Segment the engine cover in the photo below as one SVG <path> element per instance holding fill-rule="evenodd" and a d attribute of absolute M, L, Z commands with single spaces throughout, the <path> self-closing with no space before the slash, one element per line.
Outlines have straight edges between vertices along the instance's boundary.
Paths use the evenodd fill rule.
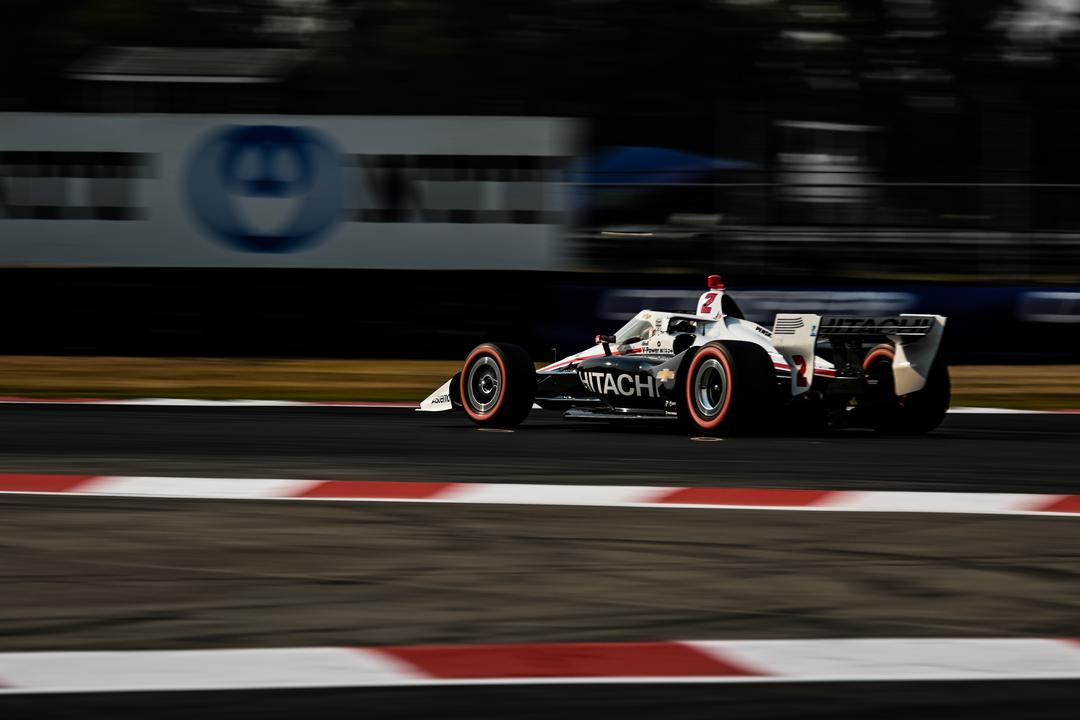
<path fill-rule="evenodd" d="M 607 400 L 614 408 L 663 409 L 665 405 L 665 398 L 662 394 L 662 388 L 655 375 L 656 368 L 670 358 L 660 358 L 644 356 L 605 356 L 584 361 L 577 367 L 578 378 L 587 390 Z"/>

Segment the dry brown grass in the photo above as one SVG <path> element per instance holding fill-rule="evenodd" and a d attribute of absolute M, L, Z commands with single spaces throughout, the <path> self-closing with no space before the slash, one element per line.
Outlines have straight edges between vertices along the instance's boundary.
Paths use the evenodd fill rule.
<path fill-rule="evenodd" d="M 0 394 L 52 397 L 164 397 L 333 400 L 409 400 L 422 398 L 456 371 L 461 363 L 452 361 L 378 360 L 274 360 L 183 358 L 61 357 L 0 357 Z"/>
<path fill-rule="evenodd" d="M 958 366 L 950 369 L 953 383 L 953 405 L 991 406 L 1038 409 L 1080 409 L 1080 366 L 1070 365 L 1039 365 L 1035 366 Z"/>
<path fill-rule="evenodd" d="M 378 360 L 280 360 L 248 359 L 0 356 L 0 395 L 43 397 L 160 397 L 325 400 L 420 400 L 454 373 L 461 364 L 456 361 Z M 1080 366 L 1050 365 L 1042 366 L 960 366 L 952 368 L 954 405 L 972 405 L 1051 409 L 1080 409 Z"/>

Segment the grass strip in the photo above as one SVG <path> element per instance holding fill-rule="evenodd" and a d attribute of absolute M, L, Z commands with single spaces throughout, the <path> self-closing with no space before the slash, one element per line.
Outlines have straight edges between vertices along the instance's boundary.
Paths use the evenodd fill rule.
<path fill-rule="evenodd" d="M 125 398 L 170 397 L 201 399 L 266 399 L 316 401 L 419 401 L 459 369 L 461 361 L 397 360 L 246 359 L 15 356 L 0 357 L 0 395 L 48 398 Z M 953 405 L 1001 407 L 1024 409 L 1080 409 L 1080 365 L 1025 365 L 1021 366 L 953 366 Z"/>

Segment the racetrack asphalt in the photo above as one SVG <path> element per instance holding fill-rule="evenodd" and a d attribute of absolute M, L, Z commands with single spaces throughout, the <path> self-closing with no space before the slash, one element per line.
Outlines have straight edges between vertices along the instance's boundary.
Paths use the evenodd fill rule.
<path fill-rule="evenodd" d="M 453 506 L 0 496 L 0 650 L 94 649 L 653 639 L 1080 635 L 1080 524 L 1073 518 L 754 512 L 678 509 Z M 2 472 L 744 486 L 1074 493 L 1080 491 L 1080 415 L 950 415 L 941 431 L 923 438 L 885 438 L 866 432 L 693 441 L 671 427 L 616 428 L 536 415 L 514 433 L 479 432 L 459 417 L 386 409 L 324 408 L 195 409 L 124 407 L 8 406 L 0 408 L 0 468 Z M 761 687 L 623 687 L 296 691 L 4 698 L 2 716 L 269 717 L 364 715 L 374 717 L 1071 717 L 1080 698 L 1080 683 L 1005 682 Z"/>
<path fill-rule="evenodd" d="M 46 472 L 103 475 L 154 475 L 336 479 L 617 484 L 806 487 L 842 489 L 1080 493 L 1080 415 L 949 415 L 940 429 L 922 438 L 884 437 L 870 431 L 848 430 L 821 436 L 730 437 L 716 442 L 694 442 L 670 423 L 613 425 L 566 421 L 554 413 L 536 412 L 513 433 L 477 431 L 461 414 L 419 414 L 403 408 L 212 408 L 0 405 L 0 472 Z"/>

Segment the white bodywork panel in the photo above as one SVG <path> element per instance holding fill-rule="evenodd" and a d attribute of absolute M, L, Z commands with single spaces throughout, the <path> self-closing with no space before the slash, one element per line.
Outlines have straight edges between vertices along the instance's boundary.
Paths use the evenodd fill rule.
<path fill-rule="evenodd" d="M 943 316 L 933 315 L 934 322 L 928 334 L 922 337 L 888 336 L 895 345 L 895 356 L 893 364 L 893 376 L 897 395 L 905 395 L 922 389 L 926 384 L 930 370 L 939 348 L 946 320 Z M 903 314 L 902 317 L 914 315 Z"/>
<path fill-rule="evenodd" d="M 717 320 L 721 319 L 723 316 L 721 308 L 724 293 L 722 289 L 710 289 L 699 297 L 698 303 L 696 307 L 696 314 L 701 317 Z"/>
<path fill-rule="evenodd" d="M 418 410 L 428 412 L 439 412 L 453 409 L 450 393 L 450 387 L 452 380 L 448 380 L 424 400 L 421 403 Z"/>
<path fill-rule="evenodd" d="M 538 372 L 550 372 L 564 368 L 575 361 L 583 360 L 588 358 L 601 356 L 605 354 L 601 344 L 597 344 L 577 353 L 566 357 L 539 369 Z"/>
<path fill-rule="evenodd" d="M 772 342 L 775 347 L 791 367 L 791 392 L 793 397 L 809 391 L 819 363 L 814 353 L 817 340 L 817 332 L 820 325 L 821 316 L 813 314 L 778 314 L 774 322 Z"/>
<path fill-rule="evenodd" d="M 784 357 L 772 346 L 772 332 L 750 321 L 730 317 L 649 310 L 642 310 L 631 320 L 644 320 L 653 325 L 654 334 L 638 342 L 621 345 L 610 343 L 612 355 L 644 354 L 655 355 L 674 355 L 673 342 L 677 334 L 668 330 L 672 322 L 685 319 L 694 321 L 698 325 L 693 346 L 699 346 L 715 340 L 726 339 L 744 341 L 759 345 L 768 352 L 775 366 L 785 370 L 788 364 Z M 578 353 L 568 356 L 541 368 L 537 372 L 555 372 L 581 360 L 603 356 L 605 352 L 602 344 L 598 344 Z M 827 361 L 818 358 L 819 366 L 832 367 Z M 705 294 L 720 296 L 722 291 L 714 291 Z M 719 307 L 719 296 L 712 303 Z M 702 304 L 707 303 L 703 296 Z"/>

